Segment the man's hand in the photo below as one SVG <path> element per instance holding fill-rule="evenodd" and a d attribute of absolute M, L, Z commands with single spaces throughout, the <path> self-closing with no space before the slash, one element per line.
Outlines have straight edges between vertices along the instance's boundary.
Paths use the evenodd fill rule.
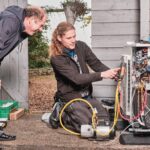
<path fill-rule="evenodd" d="M 115 69 L 106 70 L 108 71 L 101 72 L 101 77 L 106 79 L 110 78 L 111 79 L 115 78 L 117 74 L 120 69 L 121 68 L 113 68 Z"/>

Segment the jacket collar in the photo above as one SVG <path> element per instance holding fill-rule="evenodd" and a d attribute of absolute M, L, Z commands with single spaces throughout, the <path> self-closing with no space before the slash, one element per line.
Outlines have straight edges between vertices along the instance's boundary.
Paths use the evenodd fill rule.
<path fill-rule="evenodd" d="M 72 57 L 76 54 L 75 49 L 73 49 L 63 48 L 63 53 L 68 55 L 68 56 Z"/>

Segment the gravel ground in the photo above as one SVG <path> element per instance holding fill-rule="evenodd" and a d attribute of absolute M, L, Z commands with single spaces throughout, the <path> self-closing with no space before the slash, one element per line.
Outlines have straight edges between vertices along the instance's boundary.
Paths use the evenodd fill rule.
<path fill-rule="evenodd" d="M 54 75 L 50 75 L 48 76 L 31 76 L 29 79 L 29 108 L 30 112 L 43 112 L 50 111 L 51 107 L 53 103 L 53 97 L 56 90 L 56 81 Z"/>

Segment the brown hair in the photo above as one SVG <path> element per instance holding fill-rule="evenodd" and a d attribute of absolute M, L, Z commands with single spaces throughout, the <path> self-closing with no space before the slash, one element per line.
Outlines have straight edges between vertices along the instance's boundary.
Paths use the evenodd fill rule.
<path fill-rule="evenodd" d="M 35 17 L 40 20 L 41 20 L 46 16 L 46 12 L 43 8 L 35 6 L 29 6 L 24 9 L 25 15 L 25 17 Z"/>
<path fill-rule="evenodd" d="M 57 38 L 58 36 L 62 37 L 67 31 L 74 29 L 72 30 L 75 30 L 75 27 L 71 24 L 67 22 L 63 22 L 59 23 L 57 27 L 54 31 L 52 35 L 51 44 L 49 50 L 49 55 L 52 56 L 62 55 L 63 51 L 62 53 L 63 46 L 64 47 L 60 41 L 59 42 Z"/>

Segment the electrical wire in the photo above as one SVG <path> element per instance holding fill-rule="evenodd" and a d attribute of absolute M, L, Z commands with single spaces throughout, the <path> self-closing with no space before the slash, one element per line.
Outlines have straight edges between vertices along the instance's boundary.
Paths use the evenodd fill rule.
<path fill-rule="evenodd" d="M 119 89 L 120 99 L 120 103 L 118 103 L 119 106 L 118 107 L 119 109 L 118 110 L 121 117 L 123 119 L 129 122 L 136 120 L 141 116 L 146 106 L 147 101 L 146 103 L 147 100 L 145 94 L 146 96 L 146 90 L 145 93 L 142 95 L 144 95 L 144 99 L 143 103 L 142 108 L 139 113 L 135 116 L 131 117 L 133 118 L 128 118 L 122 114 L 121 109 L 120 111 L 120 107 L 122 102 L 122 94 L 120 88 L 121 81 L 120 80 Z M 140 87 L 142 94 L 143 92 L 143 86 Z"/>

